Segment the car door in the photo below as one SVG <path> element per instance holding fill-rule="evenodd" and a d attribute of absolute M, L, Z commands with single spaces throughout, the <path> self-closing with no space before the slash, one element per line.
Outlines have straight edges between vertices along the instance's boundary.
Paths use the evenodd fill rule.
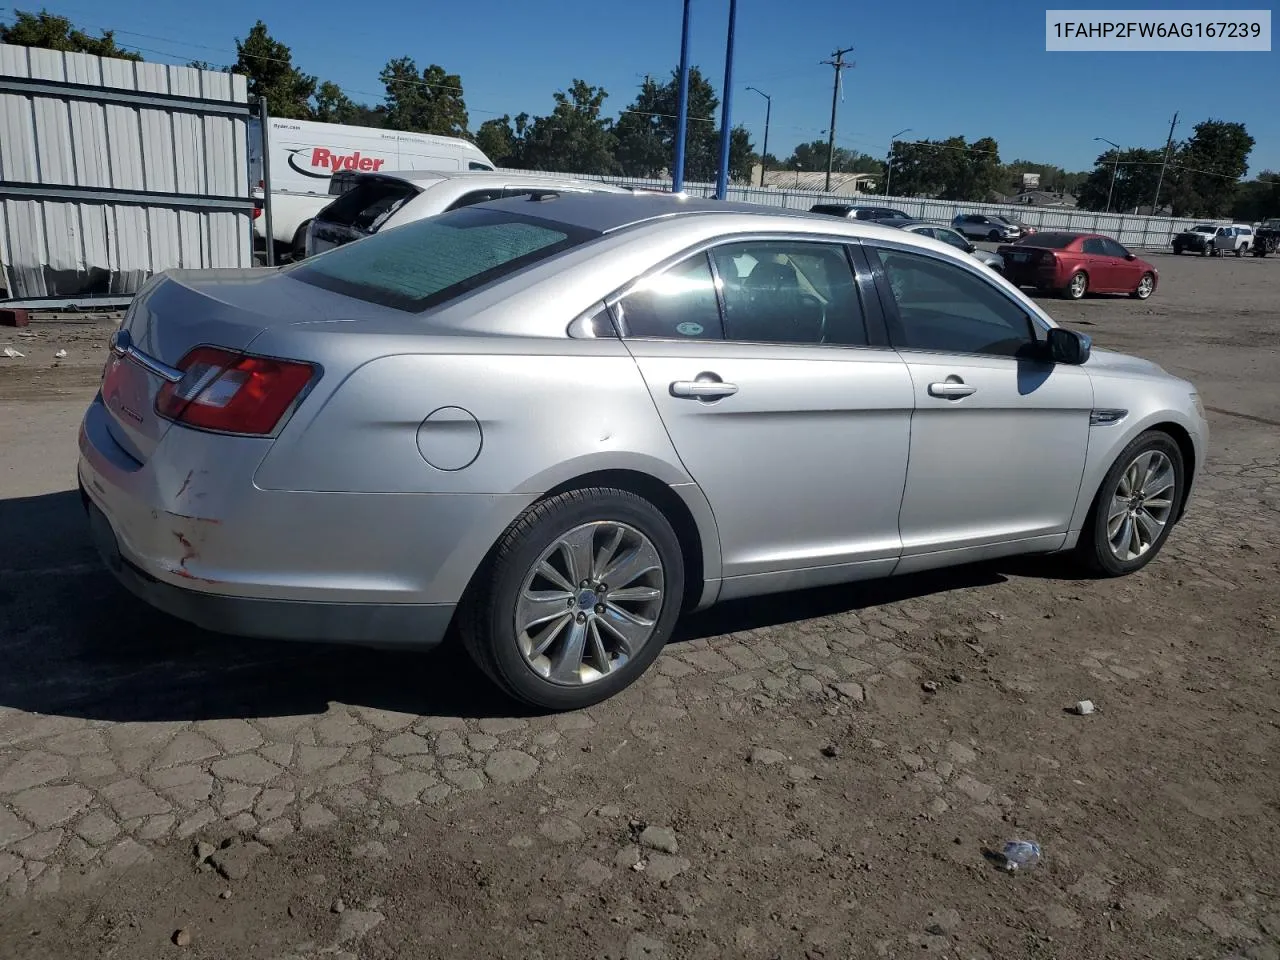
<path fill-rule="evenodd" d="M 1108 254 L 1104 239 L 1099 237 L 1087 237 L 1082 242 L 1082 251 L 1089 280 L 1089 289 L 1094 292 L 1109 292 L 1115 290 L 1119 281 L 1115 260 Z"/>
<path fill-rule="evenodd" d="M 1113 271 L 1113 289 L 1122 292 L 1131 292 L 1137 289 L 1144 268 L 1137 261 L 1124 246 L 1117 241 L 1110 238 L 1103 238 L 1104 250 Z"/>
<path fill-rule="evenodd" d="M 1084 369 L 1040 360 L 1042 331 L 1021 303 L 989 279 L 979 264 L 961 264 L 927 252 L 879 241 L 868 249 L 885 309 L 890 339 L 909 367 L 915 396 L 907 477 L 899 521 L 904 553 L 899 572 L 1004 554 L 1056 548 L 1065 538 L 1078 493 L 1087 449 L 1093 392 Z"/>
<path fill-rule="evenodd" d="M 904 362 L 887 344 L 878 301 L 869 273 L 856 280 L 847 249 L 838 243 L 782 239 L 727 241 L 642 278 L 610 304 L 683 464 L 707 497 L 717 520 L 725 581 L 720 598 L 882 575 L 891 572 L 901 551 L 897 520 L 906 472 L 913 390 Z"/>

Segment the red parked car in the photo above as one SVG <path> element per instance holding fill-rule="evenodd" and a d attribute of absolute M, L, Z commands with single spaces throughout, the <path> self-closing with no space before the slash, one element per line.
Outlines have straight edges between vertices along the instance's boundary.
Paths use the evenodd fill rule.
<path fill-rule="evenodd" d="M 1011 283 L 1021 287 L 1033 287 L 1042 292 L 1054 291 L 1069 299 L 1081 299 L 1088 293 L 1125 293 L 1142 301 L 1150 297 L 1158 283 L 1158 271 L 1153 265 L 1139 258 L 1112 238 L 1096 234 L 1044 231 L 1021 238 L 1014 243 L 1000 246 L 997 252 L 1005 261 L 1004 275 Z"/>

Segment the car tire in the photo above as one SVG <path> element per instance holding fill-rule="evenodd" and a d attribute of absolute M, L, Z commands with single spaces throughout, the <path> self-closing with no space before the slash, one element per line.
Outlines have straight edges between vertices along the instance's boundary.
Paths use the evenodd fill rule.
<path fill-rule="evenodd" d="M 1067 299 L 1074 300 L 1082 300 L 1088 291 L 1088 279 L 1084 271 L 1076 271 L 1071 277 L 1062 291 L 1062 296 Z"/>
<path fill-rule="evenodd" d="M 684 596 L 684 560 L 678 537 L 665 515 L 646 499 L 622 489 L 595 487 L 566 492 L 530 506 L 505 532 L 471 586 L 460 610 L 459 629 L 466 650 L 481 670 L 509 695 L 540 709 L 560 711 L 584 708 L 615 695 L 639 678 L 662 650 L 680 613 Z M 616 533 L 615 551 L 625 549 L 651 565 L 621 584 L 595 583 L 597 559 Z M 629 622 L 635 646 L 625 651 L 619 633 L 608 624 Z M 580 545 L 577 564 L 570 562 L 566 541 Z M 543 597 L 522 607 L 521 600 L 533 592 Z M 603 602 L 583 605 L 593 591 Z M 545 625 L 546 633 L 531 633 L 529 628 Z M 567 601 L 564 614 L 558 613 L 560 599 Z M 602 670 L 601 652 L 611 669 Z M 533 617 L 523 629 L 517 621 Z M 622 600 L 619 590 L 630 591 Z"/>
<path fill-rule="evenodd" d="M 1090 573 L 1107 578 L 1131 574 L 1142 568 L 1158 554 L 1179 516 L 1184 490 L 1185 467 L 1179 446 L 1168 433 L 1151 429 L 1138 436 L 1125 447 L 1104 478 L 1087 515 L 1076 549 L 1077 558 Z M 1112 511 L 1116 503 L 1127 499 L 1129 491 L 1146 496 L 1140 511 L 1150 520 L 1160 524 L 1153 535 L 1151 526 L 1128 514 L 1128 505 L 1119 515 Z M 1137 528 L 1139 550 L 1133 550 L 1132 532 Z M 1163 503 L 1159 508 L 1147 509 L 1147 504 Z M 1157 467 L 1147 476 L 1148 466 Z M 1167 477 L 1170 485 L 1162 489 Z"/>
<path fill-rule="evenodd" d="M 1238 258 L 1242 257 L 1249 249 L 1247 244 L 1239 246 L 1235 249 L 1235 256 Z"/>
<path fill-rule="evenodd" d="M 1212 243 L 1206 243 L 1201 252 L 1201 256 L 1214 256 L 1215 245 Z"/>
<path fill-rule="evenodd" d="M 1140 279 L 1137 287 L 1131 295 L 1134 299 L 1143 300 L 1149 299 L 1155 288 L 1155 276 L 1149 271 L 1143 273 Z"/>
<path fill-rule="evenodd" d="M 1173 255 L 1181 255 L 1184 249 L 1180 246 L 1176 245 L 1173 248 Z"/>
<path fill-rule="evenodd" d="M 986 235 L 986 239 L 990 242 L 1000 242 L 1000 235 L 997 231 L 993 230 Z"/>

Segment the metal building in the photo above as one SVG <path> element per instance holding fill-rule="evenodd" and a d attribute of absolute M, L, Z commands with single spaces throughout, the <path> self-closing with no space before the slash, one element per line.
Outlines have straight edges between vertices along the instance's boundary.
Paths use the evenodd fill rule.
<path fill-rule="evenodd" d="M 252 199 L 247 164 L 247 123 L 254 110 L 248 103 L 246 77 L 226 73 L 0 44 L 0 289 L 0 305 L 47 305 L 125 302 L 153 273 L 172 268 L 246 267 L 252 265 Z"/>

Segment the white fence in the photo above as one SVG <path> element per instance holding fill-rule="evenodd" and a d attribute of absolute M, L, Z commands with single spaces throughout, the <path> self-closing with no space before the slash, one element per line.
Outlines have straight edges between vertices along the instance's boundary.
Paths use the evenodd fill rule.
<path fill-rule="evenodd" d="M 247 171 L 247 123 L 251 114 L 245 77 L 218 72 L 0 44 L 0 286 L 15 301 L 83 304 L 128 299 L 151 274 L 169 268 L 248 267 L 252 261 L 251 217 L 254 206 Z"/>
<path fill-rule="evenodd" d="M 1036 207 L 1024 204 L 993 204 L 860 194 L 830 194 L 819 191 L 767 188 L 730 184 L 726 199 L 806 211 L 816 203 L 847 203 L 888 206 L 922 219 L 949 223 L 957 214 L 966 213 L 1008 216 L 1038 230 L 1063 230 L 1098 233 L 1115 238 L 1125 245 L 1137 249 L 1169 248 L 1174 235 L 1197 223 L 1229 221 L 1202 220 L 1088 212 L 1067 208 Z M 670 191 L 671 180 L 600 176 L 582 176 L 621 186 Z M 715 184 L 685 182 L 685 189 L 690 196 L 711 197 L 715 192 Z"/>

